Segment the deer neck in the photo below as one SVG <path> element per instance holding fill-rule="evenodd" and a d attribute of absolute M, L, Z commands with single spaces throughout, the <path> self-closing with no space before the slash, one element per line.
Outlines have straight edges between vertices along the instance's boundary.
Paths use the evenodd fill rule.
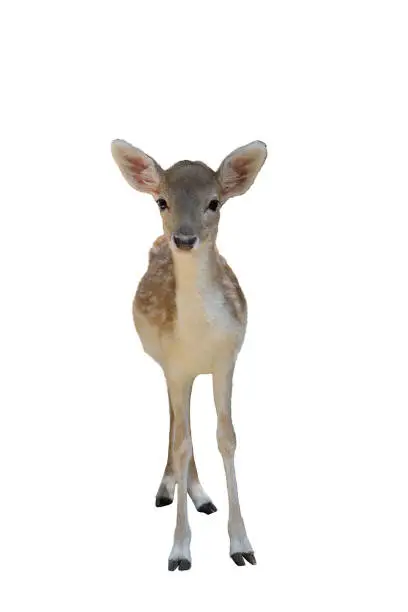
<path fill-rule="evenodd" d="M 212 285 L 216 276 L 217 270 L 217 250 L 214 244 L 200 245 L 199 249 L 186 252 L 180 252 L 172 251 L 176 284 L 176 296 L 195 293 L 200 294 Z"/>

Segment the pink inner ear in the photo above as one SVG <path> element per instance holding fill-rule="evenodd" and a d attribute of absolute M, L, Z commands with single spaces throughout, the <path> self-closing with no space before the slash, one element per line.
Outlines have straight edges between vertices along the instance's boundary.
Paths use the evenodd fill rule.
<path fill-rule="evenodd" d="M 155 182 L 152 174 L 152 169 L 150 166 L 149 162 L 142 158 L 125 155 L 124 157 L 129 167 L 131 173 L 134 178 L 140 187 L 145 187 L 152 191 L 155 186 Z M 153 193 L 157 193 L 155 189 Z"/>
<path fill-rule="evenodd" d="M 247 157 L 236 157 L 232 162 L 232 167 L 235 172 L 240 175 L 245 174 L 246 174 L 248 169 L 251 164 L 251 160 Z"/>
<path fill-rule="evenodd" d="M 136 175 L 140 175 L 143 171 L 147 169 L 148 165 L 145 160 L 141 159 L 142 158 L 133 157 L 125 155 L 124 157 L 126 161 L 132 169 Z"/>
<path fill-rule="evenodd" d="M 234 178 L 233 184 L 228 191 L 232 188 L 241 187 L 247 180 L 251 164 L 251 159 L 247 157 L 237 157 L 232 160 L 231 165 L 232 169 L 236 175 Z"/>

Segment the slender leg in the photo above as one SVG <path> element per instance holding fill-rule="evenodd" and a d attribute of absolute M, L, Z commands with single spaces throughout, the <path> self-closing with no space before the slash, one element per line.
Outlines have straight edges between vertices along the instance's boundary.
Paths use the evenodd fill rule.
<path fill-rule="evenodd" d="M 230 364 L 229 368 L 222 365 L 213 373 L 213 385 L 214 397 L 217 413 L 217 437 L 218 447 L 223 459 L 228 493 L 229 511 L 228 531 L 230 538 L 230 556 L 237 565 L 245 565 L 245 560 L 252 564 L 256 564 L 255 556 L 247 535 L 240 508 L 234 461 L 236 445 L 236 438 L 231 416 L 231 401 L 234 364 Z"/>
<path fill-rule="evenodd" d="M 176 476 L 173 468 L 172 455 L 172 448 L 174 436 L 174 418 L 169 391 L 168 390 L 169 402 L 170 421 L 169 434 L 168 455 L 167 462 L 159 488 L 156 495 L 156 506 L 158 507 L 167 506 L 173 502 L 176 482 Z"/>
<path fill-rule="evenodd" d="M 173 467 L 172 454 L 172 450 L 174 435 L 174 418 L 171 403 L 170 392 L 169 395 L 170 419 L 168 455 L 167 462 L 159 489 L 156 495 L 156 507 L 167 506 L 173 502 L 176 482 L 176 475 Z M 193 449 L 189 465 L 188 480 L 188 493 L 198 511 L 207 514 L 211 514 L 217 511 L 216 507 L 212 502 L 200 483 L 195 462 Z M 190 437 L 191 439 L 190 416 L 188 413 L 189 420 L 188 424 Z"/>
<path fill-rule="evenodd" d="M 173 424 L 174 435 L 173 450 L 173 464 L 178 487 L 177 502 L 177 518 L 173 546 L 169 557 L 168 568 L 173 572 L 177 567 L 181 570 L 188 570 L 191 566 L 191 558 L 190 547 L 191 533 L 188 521 L 187 503 L 188 474 L 190 461 L 192 454 L 192 445 L 189 424 L 189 406 L 193 379 L 168 378 L 168 385 L 174 419 Z"/>
<path fill-rule="evenodd" d="M 194 452 L 192 448 L 192 453 L 189 465 L 188 480 L 188 493 L 198 511 L 207 514 L 211 514 L 217 511 L 216 507 L 212 502 L 210 498 L 203 488 L 199 480 L 194 456 Z M 190 409 L 188 415 L 188 424 L 190 439 L 191 437 Z"/>

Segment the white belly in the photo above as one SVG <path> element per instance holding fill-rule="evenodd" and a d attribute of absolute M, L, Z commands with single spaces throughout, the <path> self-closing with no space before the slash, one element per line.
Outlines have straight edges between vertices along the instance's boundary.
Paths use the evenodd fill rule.
<path fill-rule="evenodd" d="M 234 318 L 224 302 L 221 292 L 217 293 L 212 290 L 208 295 L 195 293 L 181 294 L 177 296 L 177 319 L 171 332 L 165 331 L 151 325 L 143 315 L 136 314 L 135 321 L 137 330 L 145 351 L 166 370 L 170 370 L 175 373 L 186 374 L 194 376 L 213 372 L 216 362 L 224 356 L 236 356 L 240 349 L 244 338 L 245 330 Z"/>

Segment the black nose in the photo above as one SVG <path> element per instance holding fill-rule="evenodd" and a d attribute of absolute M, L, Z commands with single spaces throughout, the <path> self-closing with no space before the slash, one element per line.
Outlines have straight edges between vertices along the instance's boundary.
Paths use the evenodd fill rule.
<path fill-rule="evenodd" d="M 196 236 L 180 234 L 174 234 L 173 237 L 175 245 L 180 249 L 188 250 L 192 249 L 196 242 L 197 242 L 197 238 Z"/>

